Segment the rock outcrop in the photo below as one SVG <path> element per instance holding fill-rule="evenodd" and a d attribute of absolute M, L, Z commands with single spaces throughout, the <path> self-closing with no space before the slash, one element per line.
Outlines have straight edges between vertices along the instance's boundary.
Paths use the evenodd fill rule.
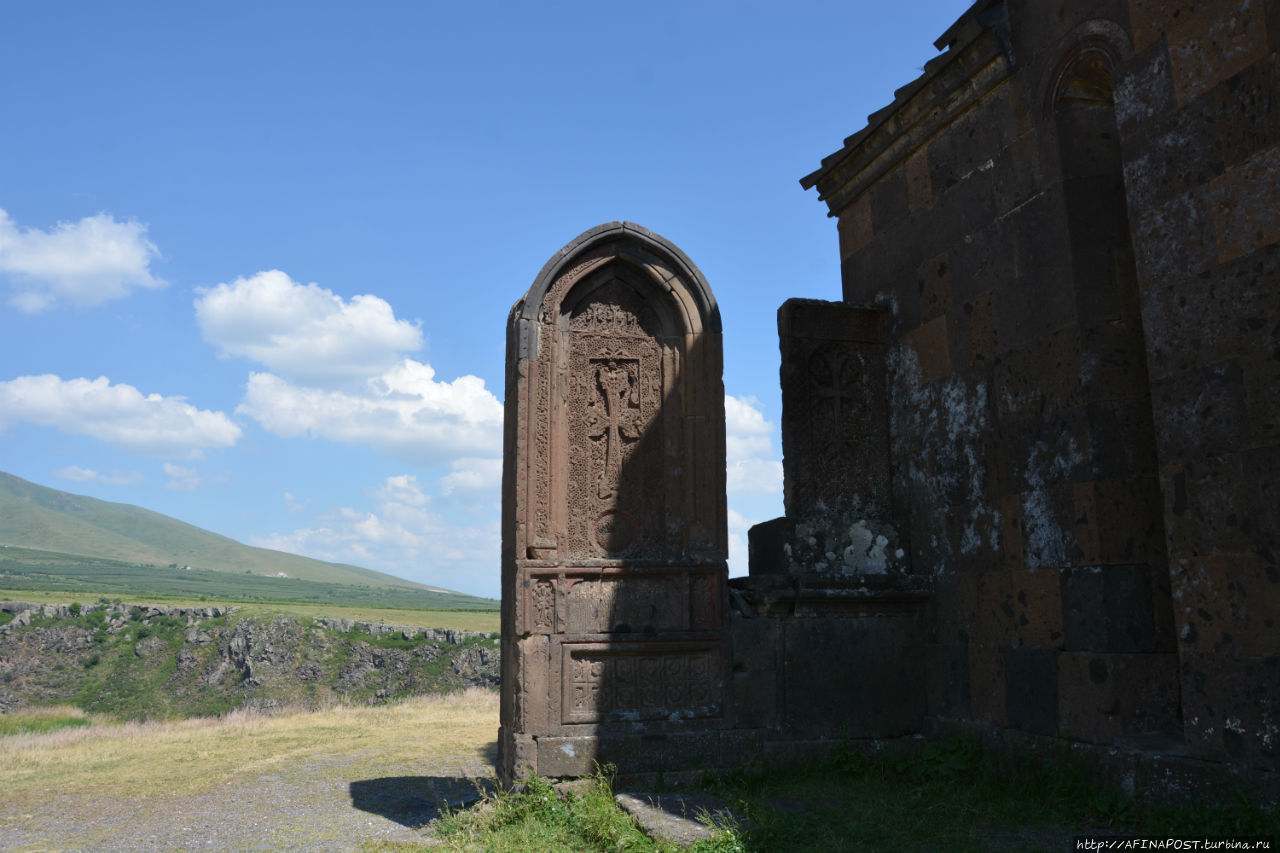
<path fill-rule="evenodd" d="M 170 607 L 120 604 L 50 605 L 7 600 L 0 607 L 0 713 L 27 706 L 64 702 L 126 718 L 173 717 L 218 713 L 240 707 L 316 706 L 337 700 L 377 703 L 413 694 L 451 691 L 469 686 L 497 687 L 499 674 L 499 650 L 496 636 L 477 632 L 250 612 L 232 606 Z"/>

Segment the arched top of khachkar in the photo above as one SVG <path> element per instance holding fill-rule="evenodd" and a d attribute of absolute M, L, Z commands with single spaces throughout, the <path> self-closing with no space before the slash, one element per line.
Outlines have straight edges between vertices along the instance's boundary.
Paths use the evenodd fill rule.
<path fill-rule="evenodd" d="M 584 233 L 553 255 L 509 315 L 503 493 L 503 698 L 500 773 L 507 782 L 530 773 L 562 777 L 589 774 L 609 750 L 642 752 L 638 725 L 670 735 L 671 769 L 684 762 L 708 764 L 706 732 L 720 727 L 727 660 L 724 632 L 727 596 L 724 405 L 720 316 L 710 288 L 698 268 L 671 241 L 632 223 L 609 223 Z"/>
<path fill-rule="evenodd" d="M 652 285 L 670 292 L 675 316 L 669 318 L 679 322 L 686 333 L 721 332 L 719 310 L 709 285 L 701 272 L 685 254 L 669 240 L 641 226 L 628 222 L 611 222 L 589 229 L 567 244 L 547 261 L 524 296 L 512 309 L 511 322 L 538 320 L 543 311 L 561 309 L 570 286 L 609 266 L 615 272 L 633 271 L 646 274 Z M 593 288 L 576 291 L 579 298 Z"/>

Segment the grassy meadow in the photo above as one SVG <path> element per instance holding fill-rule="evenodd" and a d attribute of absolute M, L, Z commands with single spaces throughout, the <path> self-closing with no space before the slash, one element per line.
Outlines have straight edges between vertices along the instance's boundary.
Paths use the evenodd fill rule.
<path fill-rule="evenodd" d="M 182 797 L 322 756 L 357 777 L 377 773 L 388 764 L 400 764 L 407 755 L 427 764 L 460 757 L 491 762 L 496 745 L 498 693 L 472 688 L 457 694 L 416 697 L 384 706 L 340 705 L 321 711 L 266 714 L 237 710 L 221 717 L 165 722 L 121 723 L 89 718 L 76 708 L 49 709 L 5 715 L 15 730 L 24 722 L 43 729 L 40 720 L 61 717 L 83 721 L 43 731 L 24 731 L 0 736 L 0 786 L 8 803 L 21 807 L 33 806 L 52 789 L 64 795 L 109 793 L 119 799 Z"/>
<path fill-rule="evenodd" d="M 151 564 L 137 564 L 114 560 L 7 547 L 0 549 L 0 589 L 11 591 L 19 599 L 37 592 L 55 593 L 61 601 L 70 601 L 72 596 L 100 596 L 136 599 L 140 597 L 162 600 L 189 600 L 219 603 L 279 602 L 292 604 L 424 610 L 497 611 L 497 600 L 420 588 L 346 584 L 267 576 L 249 571 L 241 573 Z"/>

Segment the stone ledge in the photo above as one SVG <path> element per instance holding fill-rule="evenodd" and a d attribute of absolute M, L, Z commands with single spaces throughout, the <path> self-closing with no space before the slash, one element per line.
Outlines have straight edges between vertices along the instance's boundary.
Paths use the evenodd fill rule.
<path fill-rule="evenodd" d="M 1015 757 L 1024 753 L 1051 753 L 1066 747 L 1106 784 L 1140 802 L 1175 806 L 1199 803 L 1235 804 L 1238 793 L 1246 796 L 1253 805 L 1274 810 L 1280 803 L 1280 773 L 1188 757 L 1179 734 L 1133 736 L 1119 738 L 1111 745 L 1094 744 L 1000 728 L 984 722 L 935 717 L 925 717 L 924 732 L 930 740 L 964 733 L 980 737 L 984 751 L 1012 764 Z"/>

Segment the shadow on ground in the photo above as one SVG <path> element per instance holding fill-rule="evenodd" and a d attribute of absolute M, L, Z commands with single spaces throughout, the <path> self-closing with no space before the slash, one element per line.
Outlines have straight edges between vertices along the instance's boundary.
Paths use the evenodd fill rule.
<path fill-rule="evenodd" d="M 496 791 L 496 781 L 492 779 L 432 776 L 401 776 L 354 781 L 349 784 L 349 791 L 353 806 L 363 811 L 379 815 L 409 828 L 418 828 L 433 821 L 447 810 L 465 807 Z"/>

